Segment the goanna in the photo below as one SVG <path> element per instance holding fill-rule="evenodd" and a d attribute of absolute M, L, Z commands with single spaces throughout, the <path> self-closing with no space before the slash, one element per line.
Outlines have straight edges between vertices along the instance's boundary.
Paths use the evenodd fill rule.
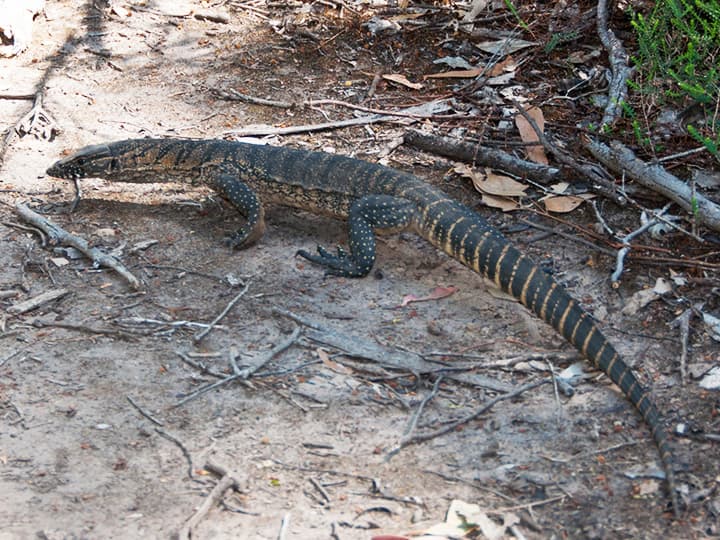
<path fill-rule="evenodd" d="M 386 167 L 351 158 L 325 153 L 218 140 L 158 139 L 136 139 L 89 146 L 51 166 L 47 172 L 51 176 L 68 179 L 95 177 L 117 182 L 148 183 L 171 181 L 208 185 L 230 201 L 246 219 L 246 226 L 237 231 L 229 241 L 236 247 L 246 246 L 259 239 L 264 231 L 264 203 L 276 203 L 347 220 L 349 224 L 349 251 L 338 249 L 336 254 L 318 246 L 316 255 L 300 249 L 299 255 L 324 267 L 328 274 L 347 277 L 364 277 L 372 270 L 376 255 L 375 234 L 408 230 L 414 232 L 513 296 L 559 332 L 618 386 L 637 409 L 649 427 L 663 463 L 669 492 L 676 515 L 678 511 L 673 470 L 673 456 L 662 418 L 651 396 L 591 318 L 565 290 L 476 213 L 415 176 Z"/>

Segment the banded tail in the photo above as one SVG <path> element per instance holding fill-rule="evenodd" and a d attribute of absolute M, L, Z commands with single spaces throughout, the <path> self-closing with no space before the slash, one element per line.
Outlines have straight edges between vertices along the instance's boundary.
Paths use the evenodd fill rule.
<path fill-rule="evenodd" d="M 439 200 L 428 206 L 418 227 L 421 234 L 434 245 L 479 274 L 494 282 L 500 289 L 516 298 L 539 317 L 552 326 L 619 387 L 639 412 L 649 427 L 660 454 L 674 511 L 677 517 L 679 510 L 675 489 L 672 452 L 662 419 L 649 391 L 645 389 L 593 320 L 567 292 L 533 262 L 514 247 L 497 231 L 475 213 L 451 199 Z"/>

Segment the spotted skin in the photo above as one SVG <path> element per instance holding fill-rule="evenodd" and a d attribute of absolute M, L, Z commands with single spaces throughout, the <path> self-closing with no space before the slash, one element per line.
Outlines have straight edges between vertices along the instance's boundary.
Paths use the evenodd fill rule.
<path fill-rule="evenodd" d="M 50 176 L 72 179 L 94 177 L 120 182 L 186 182 L 209 185 L 225 197 L 244 215 L 248 223 L 230 239 L 233 246 L 244 247 L 259 239 L 264 231 L 263 203 L 276 203 L 349 221 L 349 252 L 340 249 L 334 254 L 319 246 L 315 255 L 301 249 L 298 255 L 325 267 L 327 274 L 349 277 L 364 277 L 371 271 L 375 261 L 375 232 L 413 231 L 516 298 L 539 317 L 550 324 L 621 389 L 649 426 L 663 464 L 674 511 L 679 512 L 673 470 L 673 455 L 661 415 L 652 398 L 591 318 L 565 290 L 514 247 L 479 215 L 412 175 L 363 161 L 325 153 L 214 140 L 162 139 L 139 139 L 120 141 L 87 147 L 51 166 L 47 171 Z"/>
<path fill-rule="evenodd" d="M 365 277 L 374 266 L 376 249 L 375 231 L 386 233 L 409 229 L 416 207 L 412 202 L 401 198 L 385 195 L 366 195 L 351 204 L 348 215 L 349 240 L 350 254 L 339 248 L 337 255 L 333 255 L 321 246 L 316 247 L 319 254 L 315 255 L 300 249 L 297 254 L 326 268 L 326 274 L 345 277 Z"/>

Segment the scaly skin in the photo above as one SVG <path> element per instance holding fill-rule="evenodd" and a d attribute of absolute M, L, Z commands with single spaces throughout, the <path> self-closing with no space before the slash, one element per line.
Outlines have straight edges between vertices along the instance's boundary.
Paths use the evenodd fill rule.
<path fill-rule="evenodd" d="M 264 230 L 263 203 L 271 202 L 348 220 L 350 250 L 333 254 L 318 246 L 318 254 L 298 251 L 304 258 L 324 266 L 329 274 L 350 277 L 363 277 L 369 273 L 375 261 L 375 233 L 411 230 L 479 274 L 491 280 L 552 326 L 619 387 L 637 409 L 649 427 L 659 451 L 675 513 L 679 513 L 673 471 L 673 456 L 662 418 L 651 396 L 590 317 L 567 292 L 528 258 L 524 256 L 478 214 L 412 175 L 359 160 L 323 153 L 216 140 L 140 139 L 114 142 L 85 148 L 53 165 L 47 171 L 49 175 L 66 179 L 96 177 L 111 181 L 148 183 L 170 181 L 207 184 L 230 200 L 247 219 L 247 226 L 233 236 L 231 243 L 240 248 L 259 239 Z"/>

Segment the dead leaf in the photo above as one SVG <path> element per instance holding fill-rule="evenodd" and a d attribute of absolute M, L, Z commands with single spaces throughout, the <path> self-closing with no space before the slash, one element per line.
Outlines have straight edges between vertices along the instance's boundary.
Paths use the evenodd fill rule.
<path fill-rule="evenodd" d="M 500 55 L 504 56 L 509 55 L 521 49 L 537 45 L 537 43 L 519 39 L 510 38 L 502 40 L 482 42 L 475 45 L 485 52 L 494 55 Z"/>
<path fill-rule="evenodd" d="M 570 195 L 566 196 L 549 196 L 541 199 L 549 212 L 558 213 L 567 213 L 572 211 L 575 209 L 586 200 L 583 196 Z"/>
<path fill-rule="evenodd" d="M 535 143 L 539 142 L 539 138 L 530 124 L 523 115 L 517 114 L 515 118 L 516 125 L 520 133 L 521 140 L 526 143 Z M 541 145 L 531 146 L 526 148 L 526 152 L 529 159 L 536 163 L 547 165 L 549 162 Z M 544 132 L 544 117 L 541 109 L 535 106 L 526 109 L 527 114 L 534 120 L 541 132 Z"/>
<path fill-rule="evenodd" d="M 470 166 L 464 163 L 459 163 L 454 166 L 453 171 L 457 174 L 473 180 L 476 174 L 475 170 Z"/>
<path fill-rule="evenodd" d="M 324 366 L 336 373 L 344 375 L 350 375 L 353 373 L 352 369 L 338 363 L 330 359 L 329 354 L 325 350 L 321 348 L 317 348 L 316 353 Z"/>
<path fill-rule="evenodd" d="M 510 513 L 502 514 L 502 524 L 498 523 L 481 510 L 479 505 L 469 503 L 459 500 L 453 500 L 447 512 L 445 522 L 433 526 L 426 530 L 424 534 L 444 535 L 452 537 L 466 538 L 469 531 L 479 529 L 481 538 L 489 540 L 501 540 L 506 537 L 506 530 L 520 522 L 518 515 Z"/>
<path fill-rule="evenodd" d="M 489 86 L 504 86 L 511 82 L 515 78 L 516 73 L 514 71 L 506 73 L 487 79 L 486 84 Z"/>
<path fill-rule="evenodd" d="M 560 182 L 549 186 L 550 191 L 555 194 L 560 195 L 564 194 L 567 190 L 570 185 L 568 182 Z"/>
<path fill-rule="evenodd" d="M 653 301 L 657 299 L 664 294 L 672 290 L 671 284 L 663 278 L 658 278 L 653 288 L 642 289 L 633 294 L 621 311 L 625 315 L 633 315 Z"/>
<path fill-rule="evenodd" d="M 516 66 L 514 58 L 512 56 L 508 56 L 505 60 L 499 62 L 490 68 L 486 74 L 490 77 L 495 77 L 500 75 L 505 72 L 514 72 L 517 66 Z"/>
<path fill-rule="evenodd" d="M 482 72 L 482 68 L 476 68 L 472 69 L 460 70 L 455 70 L 439 73 L 431 74 L 423 76 L 423 79 L 453 78 L 473 78 L 479 76 Z"/>
<path fill-rule="evenodd" d="M 426 296 L 420 297 L 411 294 L 404 296 L 401 303 L 398 307 L 405 307 L 411 303 L 435 300 L 447 297 L 453 294 L 458 290 L 457 287 L 450 286 L 448 287 L 437 287 Z"/>
<path fill-rule="evenodd" d="M 460 56 L 443 56 L 433 60 L 433 64 L 445 64 L 449 68 L 456 69 L 473 69 L 474 66 L 464 58 Z"/>
<path fill-rule="evenodd" d="M 410 13 L 406 13 L 394 16 L 388 18 L 388 20 L 396 22 L 402 22 L 408 20 L 415 20 L 424 17 L 428 10 L 423 10 L 419 11 Z M 407 2 L 410 0 L 401 0 Z M 401 8 L 403 6 L 397 6 Z"/>
<path fill-rule="evenodd" d="M 130 17 L 132 14 L 132 12 L 124 7 L 116 3 L 112 3 L 110 7 L 111 11 L 120 17 Z"/>
<path fill-rule="evenodd" d="M 700 387 L 707 390 L 720 390 L 720 367 L 713 367 L 703 378 L 699 384 Z"/>
<path fill-rule="evenodd" d="M 521 197 L 525 195 L 526 186 L 509 177 L 492 172 L 490 169 L 485 169 L 484 174 L 476 171 L 466 164 L 457 164 L 453 170 L 458 174 L 468 178 L 472 181 L 474 186 L 482 195 L 482 199 L 483 203 L 490 207 L 498 208 L 505 212 L 518 209 L 520 206 L 518 202 L 507 197 Z"/>
<path fill-rule="evenodd" d="M 528 101 L 528 98 L 524 95 L 526 91 L 525 87 L 521 85 L 515 85 L 502 88 L 497 92 L 506 99 L 511 100 L 515 100 L 521 103 L 524 103 Z"/>
<path fill-rule="evenodd" d="M 483 193 L 481 198 L 482 202 L 488 206 L 493 208 L 497 208 L 505 212 L 516 210 L 520 208 L 520 206 L 518 202 L 512 199 L 501 197 L 491 195 Z"/>
<path fill-rule="evenodd" d="M 386 80 L 405 86 L 412 89 L 418 90 L 423 88 L 423 85 L 419 83 L 414 83 L 408 80 L 404 75 L 398 74 L 388 74 L 381 76 Z"/>
<path fill-rule="evenodd" d="M 489 0 L 474 0 L 472 3 L 471 8 L 464 16 L 462 20 L 467 23 L 473 22 L 478 15 L 483 11 L 484 11 L 489 3 Z"/>
<path fill-rule="evenodd" d="M 636 484 L 636 488 L 633 495 L 637 497 L 644 498 L 655 494 L 659 492 L 660 487 L 660 483 L 656 480 L 650 479 L 640 481 Z"/>
<path fill-rule="evenodd" d="M 708 313 L 702 312 L 704 322 L 709 333 L 710 337 L 716 341 L 720 341 L 720 319 Z M 657 291 L 657 283 L 655 288 Z"/>
<path fill-rule="evenodd" d="M 454 167 L 454 172 L 471 180 L 474 186 L 478 191 L 492 195 L 507 197 L 521 197 L 526 195 L 527 186 L 507 176 L 495 173 L 491 169 L 486 168 L 483 173 L 477 172 L 471 167 L 465 164 L 459 164 Z"/>
<path fill-rule="evenodd" d="M 480 191 L 491 195 L 507 197 L 521 197 L 526 195 L 527 186 L 507 176 L 495 173 L 489 169 L 485 169 L 485 179 L 473 179 L 474 186 Z"/>
<path fill-rule="evenodd" d="M 316 354 L 317 354 L 319 359 L 323 362 L 330 361 L 329 355 L 325 350 L 321 348 L 317 348 L 316 350 Z"/>

